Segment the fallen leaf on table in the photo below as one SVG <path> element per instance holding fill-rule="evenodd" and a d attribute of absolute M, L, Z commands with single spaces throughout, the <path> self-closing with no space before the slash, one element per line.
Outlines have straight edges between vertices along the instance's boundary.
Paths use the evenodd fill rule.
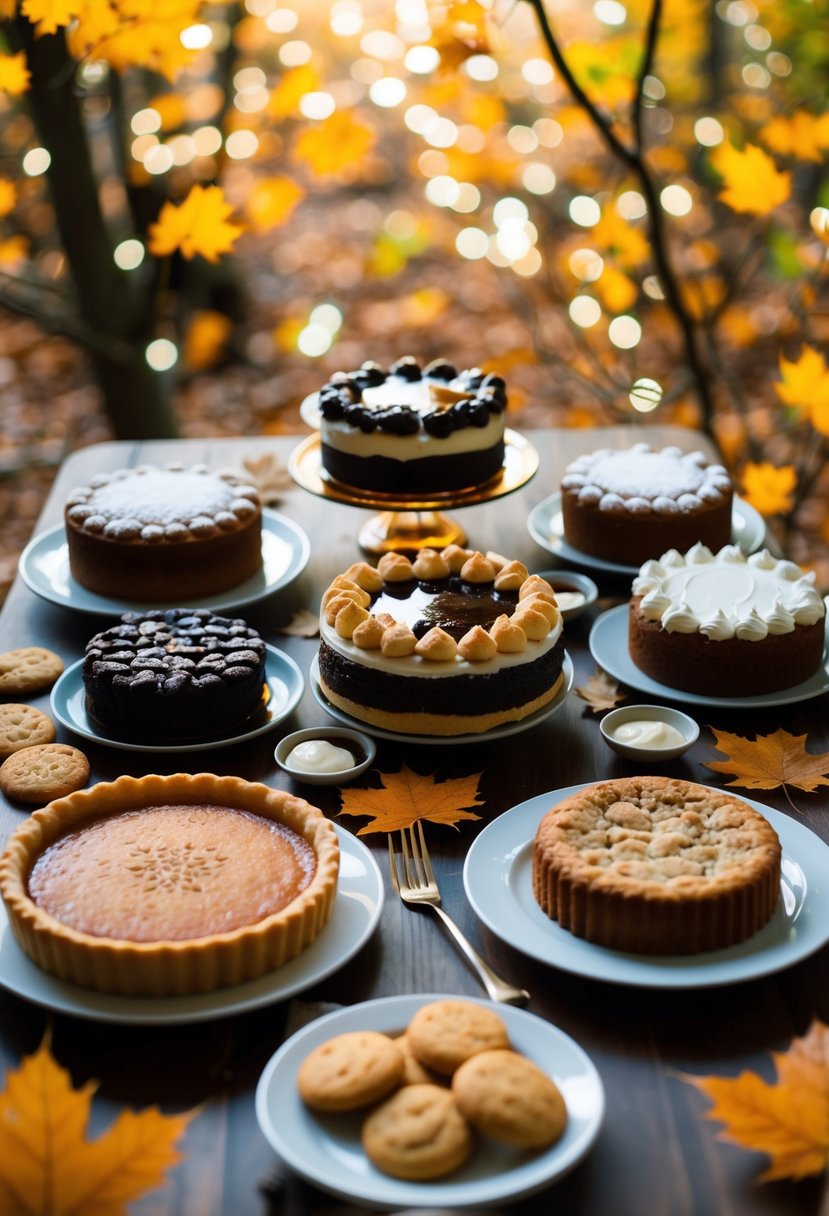
<path fill-rule="evenodd" d="M 625 700 L 628 694 L 620 691 L 618 683 L 598 667 L 595 672 L 587 681 L 585 685 L 575 689 L 577 694 L 586 701 L 592 712 L 597 713 L 613 708 L 621 701 Z"/>
<path fill-rule="evenodd" d="M 706 766 L 715 771 L 734 774 L 734 779 L 726 785 L 762 790 L 788 785 L 810 793 L 820 786 L 829 786 L 829 753 L 816 755 L 806 751 L 807 735 L 795 736 L 781 729 L 753 741 L 734 734 L 710 728 L 715 737 L 717 749 L 728 756 L 724 761 L 706 762 Z"/>
<path fill-rule="evenodd" d="M 139 1112 L 123 1110 L 112 1125 L 92 1142 L 87 1139 L 91 1102 L 97 1083 L 91 1080 L 76 1090 L 72 1085 L 69 1073 L 54 1060 L 47 1037 L 33 1055 L 23 1059 L 18 1070 L 6 1073 L 6 1089 L 0 1096 L 0 1210 L 4 1216 L 123 1216 L 129 1203 L 162 1184 L 166 1171 L 182 1158 L 175 1146 L 196 1112 L 166 1117 L 155 1106 Z"/>
<path fill-rule="evenodd" d="M 289 623 L 274 631 L 282 635 L 310 638 L 316 636 L 319 632 L 319 615 L 307 609 L 301 609 L 294 615 Z"/>
<path fill-rule="evenodd" d="M 339 815 L 370 816 L 372 820 L 358 830 L 357 836 L 379 831 L 392 832 L 407 827 L 420 820 L 454 826 L 459 820 L 481 818 L 465 808 L 483 804 L 476 794 L 481 774 L 477 773 L 465 777 L 436 781 L 434 775 L 421 776 L 403 764 L 399 772 L 381 774 L 384 783 L 381 789 L 350 789 L 340 791 L 343 805 Z"/>
<path fill-rule="evenodd" d="M 816 1019 L 804 1037 L 794 1039 L 786 1052 L 771 1053 L 777 1076 L 776 1083 L 769 1083 L 757 1074 L 745 1071 L 735 1078 L 683 1076 L 683 1080 L 693 1085 L 715 1103 L 705 1114 L 706 1118 L 725 1124 L 719 1136 L 744 1148 L 769 1155 L 772 1163 L 759 1177 L 760 1182 L 787 1178 L 798 1179 L 823 1172 L 829 1162 L 829 1027 Z"/>
<path fill-rule="evenodd" d="M 259 457 L 245 457 L 242 463 L 245 473 L 250 479 L 266 505 L 278 502 L 284 493 L 292 485 L 292 479 L 287 469 L 275 453 L 266 453 Z"/>

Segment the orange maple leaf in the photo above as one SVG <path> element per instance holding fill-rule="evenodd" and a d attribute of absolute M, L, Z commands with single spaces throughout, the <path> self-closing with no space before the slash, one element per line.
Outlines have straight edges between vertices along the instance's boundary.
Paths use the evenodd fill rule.
<path fill-rule="evenodd" d="M 482 805 L 482 800 L 476 795 L 481 773 L 436 782 L 434 775 L 422 777 L 403 764 L 399 772 L 381 774 L 384 784 L 380 789 L 341 790 L 342 806 L 339 815 L 372 816 L 371 821 L 359 829 L 357 836 L 379 831 L 390 832 L 410 826 L 419 819 L 453 826 L 461 819 L 477 819 L 481 817 L 463 808 Z"/>
<path fill-rule="evenodd" d="M 715 1105 L 704 1115 L 725 1125 L 718 1137 L 747 1149 L 766 1154 L 772 1160 L 769 1166 L 759 1177 L 760 1182 L 788 1178 L 797 1179 L 822 1172 L 829 1163 L 829 1027 L 816 1019 L 803 1038 L 795 1038 L 786 1052 L 771 1053 L 777 1076 L 776 1083 L 768 1083 L 756 1073 L 745 1071 L 736 1077 L 682 1077 L 713 1101 Z"/>
<path fill-rule="evenodd" d="M 0 54 L 0 91 L 4 91 L 13 96 L 18 96 L 28 89 L 31 75 L 26 66 L 26 60 L 25 53 L 21 51 L 17 54 L 9 55 Z"/>
<path fill-rule="evenodd" d="M 309 93 L 319 90 L 321 81 L 317 70 L 309 63 L 291 69 L 283 74 L 271 93 L 267 108 L 268 115 L 276 120 L 299 116 L 299 107 L 302 97 Z"/>
<path fill-rule="evenodd" d="M 58 28 L 67 26 L 78 14 L 83 5 L 77 0 L 22 0 L 21 11 L 31 23 L 36 25 L 36 37 L 55 33 Z"/>
<path fill-rule="evenodd" d="M 576 693 L 587 703 L 592 712 L 597 713 L 613 708 L 621 701 L 627 699 L 627 694 L 620 691 L 617 682 L 597 666 L 595 673 L 589 677 L 585 685 L 575 689 Z"/>
<path fill-rule="evenodd" d="M 817 398 L 824 396 L 829 397 L 829 369 L 823 355 L 813 347 L 804 345 L 798 358 L 792 362 L 780 357 L 780 371 L 782 379 L 774 383 L 775 391 L 782 401 L 791 406 L 808 410 Z"/>
<path fill-rule="evenodd" d="M 796 472 L 791 465 L 776 467 L 767 461 L 762 462 L 747 462 L 742 471 L 742 483 L 743 495 L 747 502 L 764 516 L 787 513 L 793 505 L 793 496 L 797 480 Z"/>
<path fill-rule="evenodd" d="M 47 1037 L 33 1056 L 25 1057 L 17 1071 L 7 1072 L 5 1093 L 0 1094 L 0 1206 L 5 1216 L 109 1216 L 125 1216 L 126 1205 L 162 1183 L 166 1172 L 181 1156 L 175 1146 L 196 1112 L 166 1117 L 155 1106 L 139 1112 L 124 1110 L 107 1130 L 92 1143 L 86 1138 L 95 1081 L 74 1090 L 69 1073 L 54 1060 Z"/>
<path fill-rule="evenodd" d="M 818 116 L 803 110 L 797 110 L 789 117 L 777 115 L 762 128 L 760 135 L 769 148 L 783 156 L 820 163 L 826 137 L 826 127 L 822 116 Z"/>
<path fill-rule="evenodd" d="M 734 211 L 759 215 L 768 215 L 778 206 L 787 200 L 791 193 L 791 173 L 777 170 L 774 160 L 758 146 L 746 144 L 741 151 L 725 141 L 716 149 L 711 158 L 713 166 L 723 179 L 723 188 L 718 197 Z"/>
<path fill-rule="evenodd" d="M 353 111 L 337 110 L 317 125 L 309 127 L 298 136 L 294 149 L 295 158 L 306 163 L 317 176 L 334 176 L 356 167 L 376 143 L 376 132 L 365 123 L 356 118 Z"/>
<path fill-rule="evenodd" d="M 706 766 L 715 771 L 733 774 L 735 779 L 725 784 L 751 789 L 766 790 L 788 785 L 806 792 L 814 792 L 819 786 L 829 786 L 829 752 L 818 755 L 806 752 L 807 735 L 794 736 L 781 728 L 769 735 L 761 736 L 753 741 L 731 733 L 710 728 L 715 737 L 717 749 L 728 757 L 724 761 L 706 762 Z"/>
<path fill-rule="evenodd" d="M 259 232 L 264 232 L 285 223 L 305 196 L 305 189 L 290 177 L 284 176 L 274 176 L 259 179 L 254 185 L 245 202 L 245 214 L 253 229 Z"/>
<path fill-rule="evenodd" d="M 211 262 L 216 262 L 221 254 L 228 252 L 244 229 L 240 226 L 228 223 L 227 218 L 233 210 L 220 187 L 194 185 L 184 201 L 178 206 L 168 201 L 164 203 L 157 221 L 150 226 L 149 250 L 157 256 L 169 255 L 178 249 L 188 261 L 199 255 Z"/>

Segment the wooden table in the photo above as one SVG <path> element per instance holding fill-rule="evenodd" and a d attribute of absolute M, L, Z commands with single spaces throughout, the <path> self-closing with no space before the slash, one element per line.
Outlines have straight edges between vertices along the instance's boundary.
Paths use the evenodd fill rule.
<path fill-rule="evenodd" d="M 715 1126 L 701 1117 L 707 1103 L 679 1074 L 733 1074 L 747 1067 L 770 1076 L 769 1054 L 806 1030 L 814 1017 L 829 1018 L 826 949 L 774 977 L 723 987 L 678 992 L 630 987 L 583 978 L 534 962 L 481 927 L 464 897 L 462 863 L 475 834 L 506 809 L 534 795 L 582 781 L 633 774 L 635 769 L 612 754 L 600 738 L 597 719 L 573 693 L 543 725 L 490 746 L 422 747 L 379 742 L 376 766 L 391 772 L 403 761 L 420 772 L 457 776 L 483 771 L 481 820 L 429 831 L 445 906 L 496 968 L 532 993 L 530 1010 L 568 1033 L 588 1052 L 602 1076 L 607 1102 L 605 1122 L 592 1152 L 572 1173 L 520 1207 L 521 1212 L 593 1216 L 751 1216 L 816 1213 L 821 1208 L 822 1180 L 757 1186 L 753 1180 L 764 1159 L 717 1141 Z M 123 1104 L 179 1110 L 204 1104 L 186 1137 L 184 1160 L 165 1187 L 129 1209 L 138 1216 L 251 1216 L 269 1211 L 291 1214 L 355 1210 L 286 1174 L 257 1126 L 253 1098 L 257 1078 L 289 1026 L 303 1020 L 310 1002 L 351 1004 L 369 998 L 424 991 L 482 996 L 478 983 L 432 916 L 403 909 L 389 886 L 383 836 L 367 836 L 388 884 L 379 931 L 347 967 L 295 1000 L 212 1022 L 166 1027 L 113 1026 L 51 1013 L 0 990 L 0 1060 L 9 1068 L 37 1047 L 50 1024 L 54 1054 L 79 1084 L 95 1077 L 102 1083 L 94 1107 L 94 1132 L 106 1127 Z M 308 673 L 316 642 L 276 636 L 298 607 L 316 608 L 328 579 L 358 557 L 354 537 L 368 514 L 293 488 L 286 492 L 278 510 L 302 525 L 312 541 L 311 564 L 296 583 L 246 615 Z M 525 560 L 531 570 L 550 568 L 554 560 L 527 535 L 528 511 L 557 488 L 562 467 L 584 449 L 630 444 L 632 431 L 616 427 L 605 432 L 549 431 L 529 435 L 541 455 L 541 471 L 524 489 L 508 498 L 461 512 L 472 545 Z M 271 754 L 281 732 L 327 721 L 308 689 L 297 711 L 277 731 L 225 750 L 160 757 L 87 745 L 93 781 L 203 766 L 301 792 L 333 816 L 340 809 L 336 790 L 296 786 L 276 768 Z M 271 451 L 286 459 L 295 441 L 286 438 L 107 444 L 73 454 L 59 475 L 37 530 L 59 523 L 65 494 L 97 471 L 171 459 L 237 467 L 243 457 Z M 717 785 L 726 780 L 703 765 L 716 756 L 708 725 L 750 736 L 784 726 L 795 734 L 808 734 L 810 751 L 829 750 L 826 697 L 768 712 L 705 708 L 695 715 L 703 728 L 695 748 L 668 770 L 677 776 Z M 0 649 L 39 644 L 59 651 L 67 665 L 79 658 L 88 637 L 105 623 L 36 598 L 18 579 L 0 616 Z M 578 685 L 595 669 L 586 644 L 594 615 L 627 596 L 628 582 L 602 579 L 600 603 L 565 631 Z M 826 796 L 797 794 L 798 818 L 829 841 Z M 637 436 L 660 447 L 669 441 L 687 449 L 706 445 L 700 436 L 671 428 L 641 427 Z M 2 839 L 23 819 L 20 807 L 0 804 Z M 781 790 L 762 796 L 769 806 L 792 813 Z M 338 821 L 355 832 L 362 821 L 345 818 Z M 48 710 L 48 696 L 32 702 Z"/>

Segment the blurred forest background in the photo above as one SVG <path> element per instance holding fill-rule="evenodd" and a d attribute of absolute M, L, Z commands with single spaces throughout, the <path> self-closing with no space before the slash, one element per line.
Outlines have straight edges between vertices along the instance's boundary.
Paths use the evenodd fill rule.
<path fill-rule="evenodd" d="M 744 497 L 762 512 L 781 547 L 829 586 L 829 393 L 827 275 L 829 256 L 829 25 L 823 0 L 249 0 L 240 5 L 192 0 L 0 0 L 0 507 L 0 586 L 8 586 L 58 464 L 72 449 L 109 438 L 304 433 L 297 406 L 333 372 L 409 354 L 500 371 L 509 381 L 511 425 L 583 427 L 623 422 L 663 421 L 702 429 L 715 440 Z"/>

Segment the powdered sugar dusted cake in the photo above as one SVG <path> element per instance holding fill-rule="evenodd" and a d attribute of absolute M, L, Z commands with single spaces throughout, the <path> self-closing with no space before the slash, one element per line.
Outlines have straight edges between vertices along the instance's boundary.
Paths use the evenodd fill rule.
<path fill-rule="evenodd" d="M 825 604 L 814 587 L 814 577 L 792 562 L 774 558 L 766 549 L 747 558 L 737 546 L 728 545 L 715 554 L 699 543 L 683 555 L 673 549 L 645 563 L 634 581 L 629 623 L 629 654 L 638 668 L 667 687 L 718 697 L 751 696 L 788 689 L 810 678 L 823 660 Z"/>
<path fill-rule="evenodd" d="M 684 453 L 676 446 L 655 450 L 642 442 L 625 450 L 600 449 L 579 457 L 567 467 L 561 485 L 564 535 L 569 544 L 581 552 L 619 563 L 635 565 L 672 547 L 684 551 L 699 541 L 716 550 L 730 541 L 733 488 L 724 466 L 710 463 L 702 451 Z"/>

